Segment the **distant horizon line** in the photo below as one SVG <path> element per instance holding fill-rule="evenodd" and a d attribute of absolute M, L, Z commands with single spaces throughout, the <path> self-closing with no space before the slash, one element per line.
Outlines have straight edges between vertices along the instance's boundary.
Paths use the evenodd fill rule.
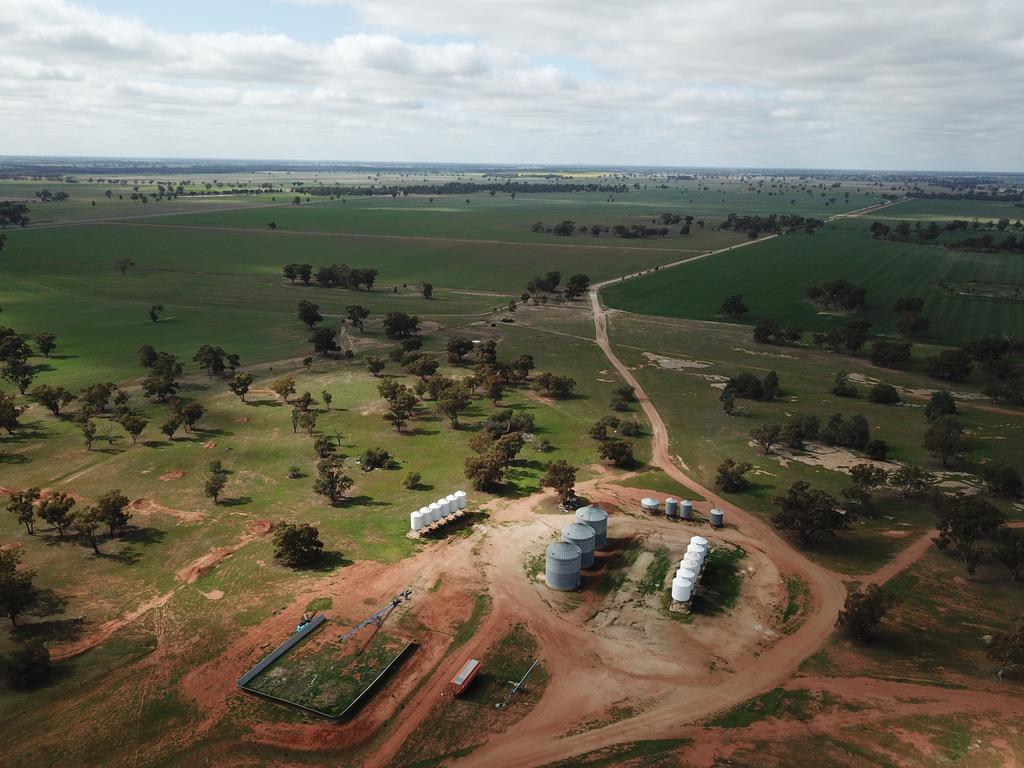
<path fill-rule="evenodd" d="M 132 156 L 57 154 L 52 155 L 30 154 L 0 154 L 0 168 L 7 161 L 33 162 L 41 164 L 50 161 L 152 163 L 260 165 L 307 168 L 325 167 L 378 168 L 449 168 L 525 170 L 609 170 L 649 171 L 818 172 L 880 174 L 956 175 L 975 176 L 1024 176 L 1024 171 L 866 168 L 748 165 L 690 165 L 563 163 L 443 161 L 335 160 L 308 160 L 281 158 L 238 158 L 203 156 Z"/>

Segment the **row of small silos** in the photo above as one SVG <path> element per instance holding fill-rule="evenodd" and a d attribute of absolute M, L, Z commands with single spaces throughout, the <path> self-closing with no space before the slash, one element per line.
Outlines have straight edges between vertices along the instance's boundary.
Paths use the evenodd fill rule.
<path fill-rule="evenodd" d="M 595 550 L 604 549 L 607 544 L 607 529 L 608 517 L 607 512 L 596 506 L 590 505 L 577 510 L 575 522 L 565 525 L 561 532 L 561 541 L 548 545 L 545 558 L 545 580 L 549 587 L 561 590 L 573 590 L 579 587 L 580 581 L 581 569 L 592 567 L 595 561 Z"/>
<path fill-rule="evenodd" d="M 664 508 L 665 517 L 671 519 L 693 520 L 693 506 L 690 500 L 678 500 L 669 496 L 665 501 Z M 652 515 L 660 514 L 661 505 L 657 498 L 646 497 L 641 500 L 641 510 L 647 514 Z M 709 511 L 709 521 L 712 527 L 719 528 L 724 527 L 724 512 L 716 507 Z"/>
<path fill-rule="evenodd" d="M 703 574 L 709 541 L 702 536 L 692 536 L 687 550 L 680 562 L 671 584 L 671 594 L 673 601 L 681 603 L 689 603 Z"/>
<path fill-rule="evenodd" d="M 467 503 L 467 497 L 465 492 L 460 490 L 419 509 L 410 514 L 410 530 L 417 533 L 437 523 L 445 521 L 453 517 L 456 513 L 466 509 Z"/>

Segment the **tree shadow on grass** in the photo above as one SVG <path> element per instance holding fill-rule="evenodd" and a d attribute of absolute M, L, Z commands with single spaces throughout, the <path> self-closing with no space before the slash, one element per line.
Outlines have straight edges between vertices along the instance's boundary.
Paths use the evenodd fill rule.
<path fill-rule="evenodd" d="M 471 529 L 475 524 L 483 522 L 490 519 L 490 515 L 483 511 L 466 512 L 466 513 L 436 530 L 423 534 L 422 538 L 432 540 L 443 540 L 455 535 L 458 535 Z"/>
<path fill-rule="evenodd" d="M 352 565 L 354 561 L 344 556 L 342 552 L 334 550 L 327 550 L 321 552 L 320 556 L 315 563 L 297 570 L 318 573 L 324 573 Z"/>
<path fill-rule="evenodd" d="M 0 464 L 21 465 L 31 461 L 28 457 L 18 453 L 14 453 L 0 452 Z"/>
<path fill-rule="evenodd" d="M 249 496 L 238 496 L 240 497 L 222 498 L 218 501 L 219 506 L 230 507 L 243 506 L 249 504 L 254 500 Z"/>
<path fill-rule="evenodd" d="M 283 406 L 282 402 L 275 400 L 250 400 L 245 403 L 246 405 L 256 407 L 272 407 L 279 408 Z"/>
<path fill-rule="evenodd" d="M 166 535 L 164 530 L 147 526 L 143 527 L 130 526 L 122 530 L 119 535 L 120 539 L 131 544 L 138 544 L 146 546 L 162 543 Z"/>
<path fill-rule="evenodd" d="M 170 440 L 147 440 L 141 443 L 144 447 L 158 449 L 173 447 L 174 441 Z"/>
<path fill-rule="evenodd" d="M 440 429 L 428 429 L 418 426 L 411 429 L 404 430 L 403 434 L 410 436 L 427 436 L 440 434 Z"/>
<path fill-rule="evenodd" d="M 231 430 L 227 430 L 222 428 L 195 428 L 195 435 L 200 435 L 204 438 L 208 439 L 214 437 L 227 437 L 235 435 Z"/>
<path fill-rule="evenodd" d="M 340 503 L 335 506 L 352 507 L 382 507 L 391 506 L 386 502 L 376 501 L 370 496 L 364 494 L 359 496 L 347 497 Z"/>

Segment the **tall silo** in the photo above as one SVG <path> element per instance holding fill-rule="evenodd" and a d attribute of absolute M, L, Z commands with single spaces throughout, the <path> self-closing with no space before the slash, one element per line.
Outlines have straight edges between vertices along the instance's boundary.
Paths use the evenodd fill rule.
<path fill-rule="evenodd" d="M 587 525 L 593 529 L 595 534 L 595 548 L 602 551 L 607 545 L 607 537 L 608 515 L 604 510 L 599 507 L 593 505 L 589 505 L 576 510 L 575 517 L 577 522 Z"/>
<path fill-rule="evenodd" d="M 680 515 L 682 519 L 689 520 L 693 518 L 693 511 L 692 502 L 688 500 L 683 500 L 680 505 Z"/>
<path fill-rule="evenodd" d="M 665 501 L 665 514 L 667 518 L 674 518 L 678 516 L 678 501 L 672 497 L 668 497 Z"/>
<path fill-rule="evenodd" d="M 724 512 L 717 508 L 713 508 L 710 512 L 710 523 L 712 527 L 721 528 L 724 526 Z"/>
<path fill-rule="evenodd" d="M 594 529 L 587 524 L 574 522 L 564 526 L 561 533 L 563 541 L 578 546 L 581 552 L 581 568 L 591 567 L 594 563 L 594 555 L 596 535 Z"/>
<path fill-rule="evenodd" d="M 677 602 L 684 603 L 689 602 L 692 596 L 693 584 L 693 580 L 677 577 L 673 579 L 671 589 L 671 595 L 673 600 Z"/>
<path fill-rule="evenodd" d="M 465 491 L 458 490 L 454 494 L 456 502 L 456 505 L 459 510 L 464 510 L 467 506 L 467 495 Z"/>
<path fill-rule="evenodd" d="M 581 557 L 581 549 L 574 544 L 561 541 L 547 545 L 546 551 L 546 562 L 545 579 L 548 586 L 554 589 L 568 591 L 577 589 L 580 583 Z"/>

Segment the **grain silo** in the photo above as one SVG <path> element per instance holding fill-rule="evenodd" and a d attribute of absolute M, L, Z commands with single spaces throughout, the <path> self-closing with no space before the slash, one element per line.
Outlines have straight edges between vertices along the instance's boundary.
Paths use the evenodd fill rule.
<path fill-rule="evenodd" d="M 581 549 L 574 544 L 561 541 L 547 545 L 546 551 L 546 562 L 545 579 L 548 586 L 554 589 L 568 591 L 578 589 L 580 582 L 581 558 Z"/>
<path fill-rule="evenodd" d="M 594 564 L 594 555 L 596 535 L 594 529 L 583 523 L 574 522 L 566 525 L 562 529 L 561 535 L 563 541 L 578 546 L 581 552 L 581 568 L 587 568 Z"/>
<path fill-rule="evenodd" d="M 695 535 L 690 538 L 690 543 L 696 543 L 706 548 L 710 545 L 708 539 L 698 535 Z"/>
<path fill-rule="evenodd" d="M 450 494 L 444 498 L 448 506 L 449 514 L 454 514 L 459 510 L 457 497 L 453 494 Z"/>
<path fill-rule="evenodd" d="M 459 490 L 454 493 L 457 508 L 460 510 L 466 509 L 467 503 L 467 496 L 466 492 Z"/>
<path fill-rule="evenodd" d="M 672 583 L 671 592 L 672 599 L 677 602 L 684 603 L 688 602 L 691 598 L 693 589 L 693 581 L 689 579 L 679 578 L 675 578 Z"/>
<path fill-rule="evenodd" d="M 702 560 L 706 555 L 707 547 L 704 545 L 695 542 L 691 542 L 687 547 L 687 554 L 691 553 L 695 553 L 701 556 Z"/>
<path fill-rule="evenodd" d="M 716 528 L 722 528 L 724 525 L 724 512 L 717 508 L 713 508 L 710 512 L 710 524 Z"/>
<path fill-rule="evenodd" d="M 422 511 L 418 510 L 410 514 L 410 529 L 415 532 L 420 531 L 424 526 Z"/>
<path fill-rule="evenodd" d="M 443 518 L 444 514 L 443 509 L 439 503 L 433 502 L 428 507 L 432 522 L 437 522 Z"/>
<path fill-rule="evenodd" d="M 642 511 L 648 514 L 657 514 L 660 509 L 660 504 L 657 499 L 650 497 L 646 497 L 641 500 L 641 507 Z"/>
<path fill-rule="evenodd" d="M 678 516 L 678 502 L 674 497 L 670 497 L 665 500 L 665 514 L 667 518 L 674 518 Z"/>
<path fill-rule="evenodd" d="M 703 566 L 704 558 L 700 555 L 696 553 L 689 553 L 684 556 L 680 562 L 680 568 L 691 568 L 699 573 Z"/>
<path fill-rule="evenodd" d="M 684 578 L 689 579 L 695 582 L 698 576 L 698 572 L 694 569 L 685 567 L 680 567 L 676 573 L 676 578 Z"/>
<path fill-rule="evenodd" d="M 608 515 L 604 510 L 599 507 L 593 505 L 589 505 L 576 510 L 575 517 L 577 522 L 587 525 L 593 529 L 595 534 L 595 548 L 602 551 L 607 545 L 607 537 Z"/>
<path fill-rule="evenodd" d="M 680 515 L 682 519 L 689 520 L 693 518 L 693 513 L 692 502 L 688 500 L 683 500 L 680 504 Z"/>

